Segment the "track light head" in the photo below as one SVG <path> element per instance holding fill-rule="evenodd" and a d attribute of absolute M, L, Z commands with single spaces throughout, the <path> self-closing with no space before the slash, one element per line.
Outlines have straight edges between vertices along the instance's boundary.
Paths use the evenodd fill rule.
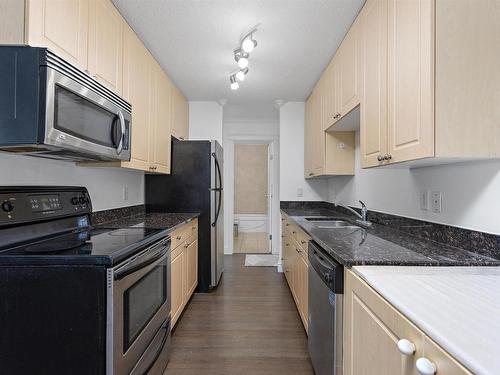
<path fill-rule="evenodd" d="M 248 68 L 247 68 L 239 70 L 235 75 L 235 78 L 239 81 L 241 82 L 242 81 L 245 79 L 247 74 L 249 70 Z"/>
<path fill-rule="evenodd" d="M 236 80 L 236 78 L 234 74 L 230 76 L 230 88 L 233 90 L 237 90 L 239 88 L 239 84 Z"/>
<path fill-rule="evenodd" d="M 238 65 L 241 69 L 244 69 L 248 67 L 248 60 L 249 54 L 245 52 L 240 48 L 234 51 L 234 58 Z"/>
<path fill-rule="evenodd" d="M 241 44 L 241 47 L 244 52 L 249 53 L 253 51 L 253 50 L 257 45 L 257 41 L 252 38 L 252 34 L 250 34 L 250 35 L 244 38 Z"/>

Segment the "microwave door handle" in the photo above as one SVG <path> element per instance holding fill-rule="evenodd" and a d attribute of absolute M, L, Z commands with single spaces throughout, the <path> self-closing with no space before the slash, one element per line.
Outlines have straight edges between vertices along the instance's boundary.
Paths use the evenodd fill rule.
<path fill-rule="evenodd" d="M 119 145 L 118 143 L 117 150 L 117 154 L 120 155 L 123 149 L 123 141 L 125 133 L 125 120 L 123 114 L 124 113 L 120 110 L 118 113 L 118 115 L 120 123 L 120 127 L 121 131 Z"/>

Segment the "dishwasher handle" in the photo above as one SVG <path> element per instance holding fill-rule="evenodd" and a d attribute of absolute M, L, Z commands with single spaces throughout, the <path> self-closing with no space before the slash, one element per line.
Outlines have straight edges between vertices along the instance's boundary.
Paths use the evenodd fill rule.
<path fill-rule="evenodd" d="M 331 291 L 337 294 L 343 294 L 343 266 L 334 260 L 322 249 L 312 241 L 310 241 L 308 255 L 310 266 L 309 272 L 315 272 L 322 280 Z"/>

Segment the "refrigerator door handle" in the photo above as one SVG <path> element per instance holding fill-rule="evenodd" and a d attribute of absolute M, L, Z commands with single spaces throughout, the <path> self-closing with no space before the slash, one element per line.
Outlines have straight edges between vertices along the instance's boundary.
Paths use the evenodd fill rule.
<path fill-rule="evenodd" d="M 209 189 L 212 191 L 219 192 L 219 200 L 217 209 L 214 221 L 211 225 L 213 226 L 211 227 L 215 227 L 220 213 L 221 205 L 222 201 L 220 192 L 224 189 L 220 186 L 218 187 Z M 219 163 L 215 152 L 213 152 L 212 155 L 214 158 L 218 176 L 219 178 L 219 182 L 222 183 L 222 176 Z"/>

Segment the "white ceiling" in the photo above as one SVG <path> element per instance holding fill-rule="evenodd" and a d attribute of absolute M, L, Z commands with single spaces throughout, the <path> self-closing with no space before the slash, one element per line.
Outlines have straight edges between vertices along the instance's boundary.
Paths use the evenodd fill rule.
<path fill-rule="evenodd" d="M 231 103 L 271 102 L 276 99 L 293 100 L 304 100 L 328 63 L 363 4 L 363 0 L 149 0 L 113 0 L 118 9 L 183 93 L 191 100 L 217 100 L 225 98 Z M 237 91 L 230 90 L 228 77 L 237 67 L 232 54 L 242 36 L 257 24 L 261 25 L 255 35 L 259 46 L 251 53 L 248 77 Z"/>

